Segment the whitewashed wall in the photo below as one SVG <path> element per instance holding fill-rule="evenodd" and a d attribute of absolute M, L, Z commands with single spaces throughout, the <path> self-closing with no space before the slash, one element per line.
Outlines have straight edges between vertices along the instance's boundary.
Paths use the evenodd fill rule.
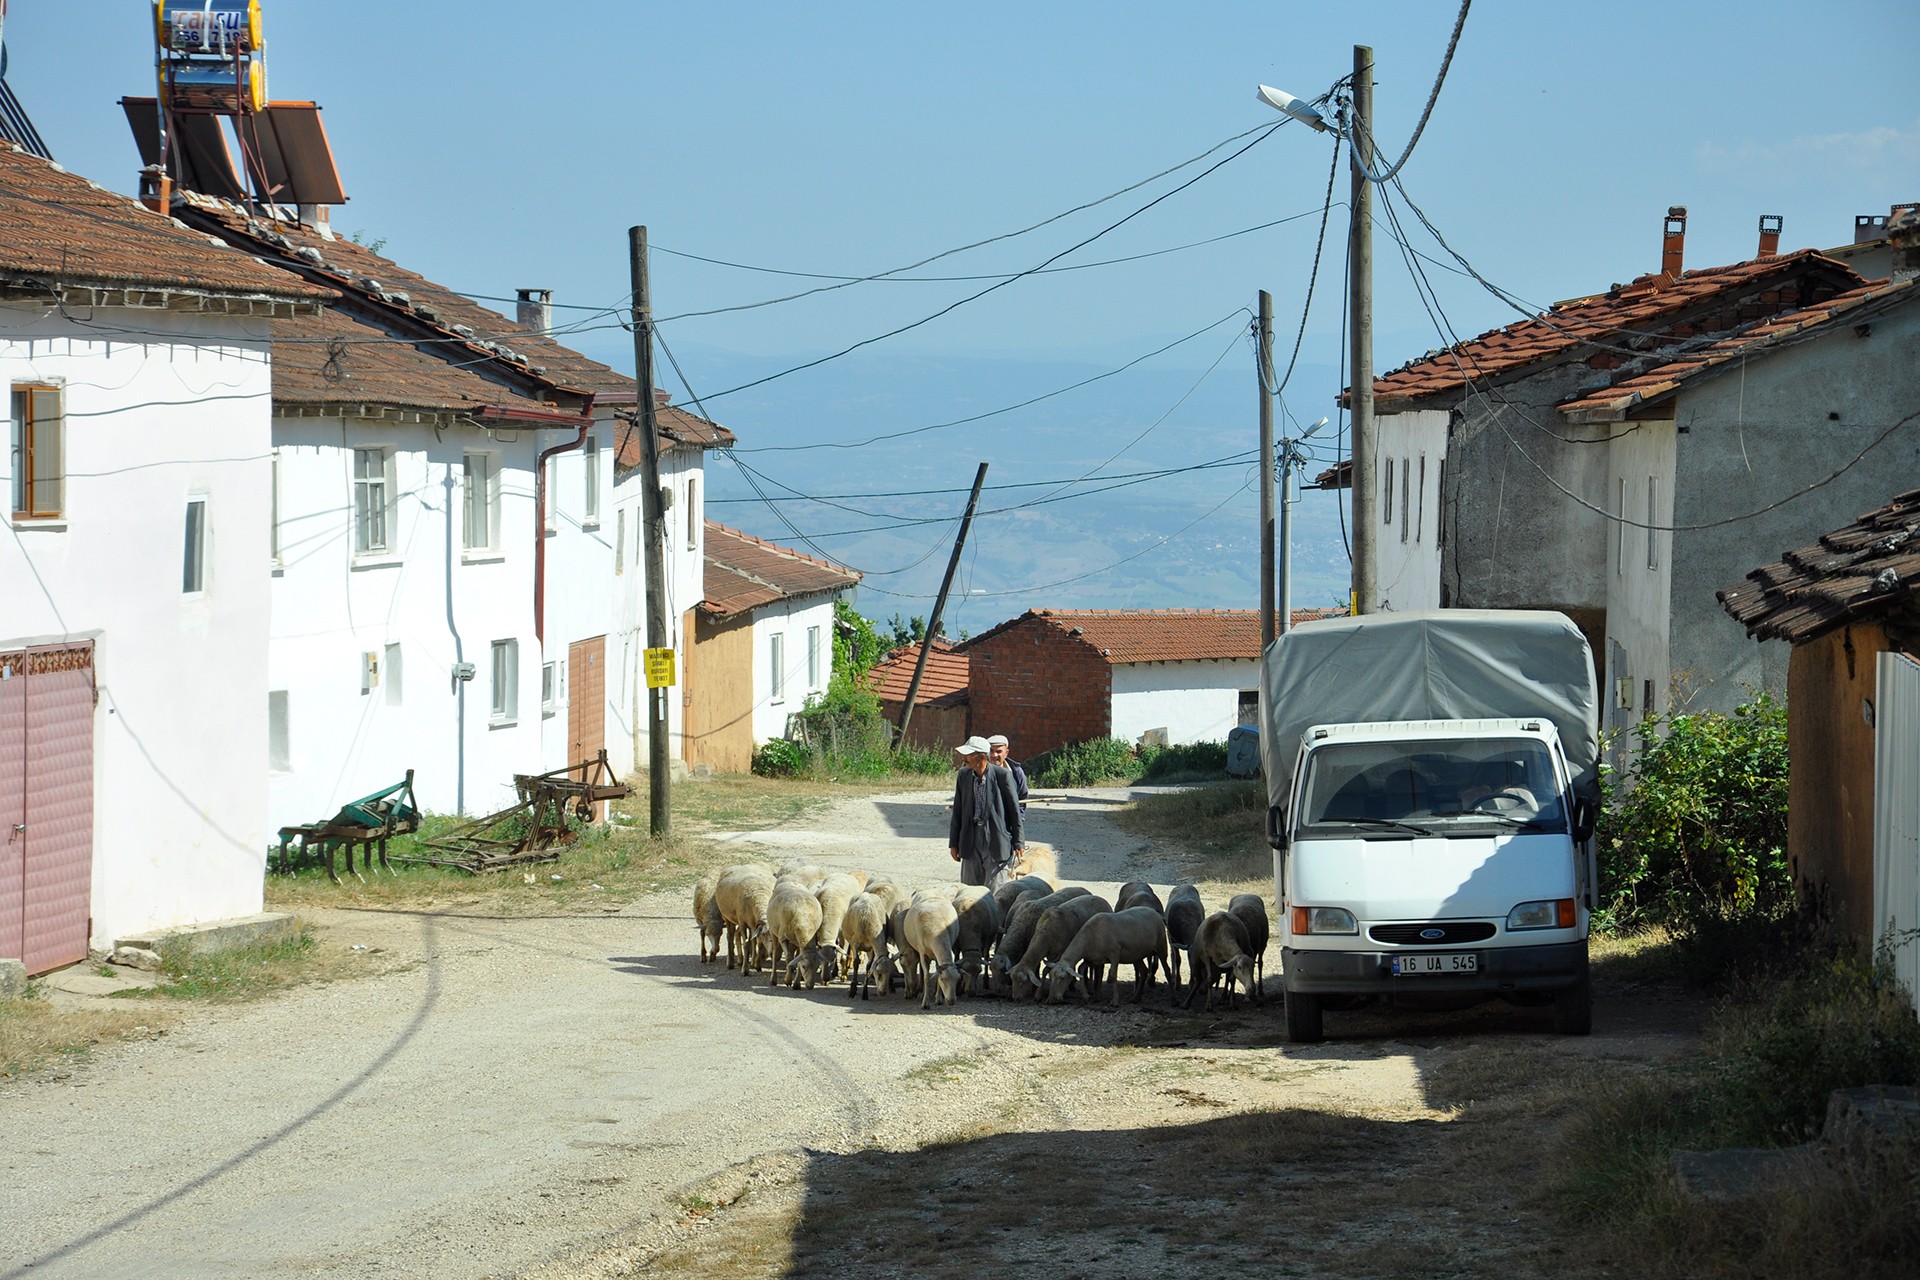
<path fill-rule="evenodd" d="M 1258 689 L 1259 663 L 1251 659 L 1160 663 L 1118 664 L 1112 668 L 1112 735 L 1130 743 L 1150 729 L 1166 729 L 1169 744 L 1224 740 L 1238 722 L 1239 693 Z"/>
<path fill-rule="evenodd" d="M 155 928 L 258 913 L 269 818 L 265 772 L 270 440 L 270 365 L 266 322 L 132 310 L 95 310 L 87 328 L 37 307 L 0 306 L 0 377 L 65 385 L 65 519 L 47 524 L 14 521 L 0 543 L 0 645 L 92 635 L 96 650 L 92 945 Z M 185 507 L 190 494 L 207 498 L 206 590 L 190 597 L 182 592 Z M 9 458 L 0 450 L 0 493 L 10 490 Z"/>
<path fill-rule="evenodd" d="M 1446 456 L 1449 412 L 1428 410 L 1387 415 L 1377 420 L 1379 446 L 1373 472 L 1378 486 L 1374 502 L 1382 523 L 1377 530 L 1376 559 L 1381 610 L 1401 611 L 1440 608 L 1440 470 Z"/>
<path fill-rule="evenodd" d="M 643 663 L 647 646 L 643 471 L 637 469 L 622 479 L 601 534 L 613 545 L 612 612 L 614 630 L 608 637 L 608 733 L 610 753 L 617 769 L 644 769 L 649 756 L 647 691 Z M 666 618 L 671 646 L 676 652 L 676 678 L 684 678 L 688 642 L 683 633 L 686 613 L 704 599 L 704 450 L 682 446 L 662 451 L 661 460 L 662 485 L 671 496 L 665 515 L 667 530 Z M 672 688 L 666 704 L 671 758 L 684 759 L 684 682 Z"/>
<path fill-rule="evenodd" d="M 631 767 L 631 738 L 613 703 L 619 683 L 612 668 L 619 654 L 622 620 L 617 613 L 621 598 L 612 589 L 615 532 L 619 523 L 613 474 L 617 422 L 604 410 L 588 438 L 593 444 L 556 455 L 552 461 L 554 482 L 549 502 L 553 532 L 546 540 L 545 647 L 543 662 L 555 664 L 557 694 L 551 706 L 541 707 L 541 770 L 570 766 L 569 712 L 575 696 L 573 672 L 568 668 L 572 643 L 605 636 L 607 664 L 605 729 L 610 762 L 622 776 Z M 558 429 L 539 432 L 539 450 L 572 443 L 578 430 Z M 588 510 L 588 468 L 597 477 L 597 512 Z"/>
<path fill-rule="evenodd" d="M 1676 437 L 1673 422 L 1646 421 L 1619 433 L 1608 446 L 1609 476 L 1605 507 L 1635 523 L 1609 521 L 1606 566 L 1606 602 L 1607 652 L 1593 655 L 1602 681 L 1603 724 L 1620 730 L 1648 714 L 1646 681 L 1652 681 L 1653 713 L 1668 710 L 1670 692 L 1670 597 L 1672 534 L 1639 526 L 1672 524 Z M 1655 484 L 1649 511 L 1649 477 Z M 1649 569 L 1649 544 L 1655 566 Z"/>
<path fill-rule="evenodd" d="M 753 730 L 755 746 L 785 734 L 788 716 L 802 709 L 809 693 L 824 692 L 831 676 L 833 621 L 833 596 L 819 596 L 800 601 L 770 604 L 755 611 L 753 626 L 754 695 Z M 782 637 L 781 662 L 784 678 L 780 697 L 773 694 L 774 636 Z M 809 631 L 818 635 L 817 671 L 809 675 Z"/>

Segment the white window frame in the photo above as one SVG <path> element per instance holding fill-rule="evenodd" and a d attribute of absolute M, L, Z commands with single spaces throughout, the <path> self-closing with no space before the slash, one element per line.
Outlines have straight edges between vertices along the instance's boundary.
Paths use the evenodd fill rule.
<path fill-rule="evenodd" d="M 492 642 L 490 657 L 490 686 L 489 725 L 497 727 L 516 723 L 518 718 L 518 674 L 519 658 L 517 638 L 498 639 Z"/>
<path fill-rule="evenodd" d="M 1624 476 L 1617 479 L 1616 554 L 1616 576 L 1624 577 L 1626 562 L 1628 483 Z"/>
<path fill-rule="evenodd" d="M 558 524 L 558 491 L 559 455 L 548 456 L 542 465 L 544 470 L 543 485 L 544 499 L 542 517 L 542 530 L 548 534 L 556 533 Z"/>
<path fill-rule="evenodd" d="M 1413 540 L 1417 544 L 1422 541 L 1424 527 L 1425 481 L 1427 470 L 1427 457 L 1422 453 L 1419 457 L 1418 496 L 1418 507 L 1414 522 L 1414 531 Z"/>
<path fill-rule="evenodd" d="M 392 555 L 394 543 L 395 487 L 395 463 L 393 446 L 356 446 L 351 450 L 352 489 L 353 555 L 360 559 L 383 559 Z M 373 460 L 377 460 L 376 475 L 365 474 Z"/>
<path fill-rule="evenodd" d="M 281 508 L 281 450 L 275 447 L 270 454 L 270 566 L 277 568 L 284 565 L 282 539 Z"/>
<path fill-rule="evenodd" d="M 186 595 L 205 595 L 207 572 L 209 498 L 204 492 L 188 495 L 184 512 L 183 563 L 182 593 Z"/>
<path fill-rule="evenodd" d="M 273 774 L 292 773 L 290 717 L 290 693 L 286 690 L 271 690 L 268 695 L 268 771 Z"/>
<path fill-rule="evenodd" d="M 598 439 L 590 434 L 585 440 L 581 451 L 584 465 L 583 482 L 583 503 L 582 526 L 588 528 L 597 528 L 601 522 L 599 444 Z"/>
<path fill-rule="evenodd" d="M 403 702 L 403 669 L 402 646 L 397 642 L 384 645 L 382 678 L 385 705 L 395 707 L 401 706 Z"/>
<path fill-rule="evenodd" d="M 555 713 L 559 704 L 559 684 L 560 680 L 557 661 L 548 661 L 542 665 L 542 718 L 551 718 Z"/>
<path fill-rule="evenodd" d="M 1647 569 L 1656 572 L 1660 566 L 1658 540 L 1658 490 L 1657 477 L 1649 476 L 1647 493 Z"/>
<path fill-rule="evenodd" d="M 461 490 L 462 512 L 462 550 L 469 556 L 489 556 L 497 551 L 499 542 L 500 472 L 500 454 L 491 451 L 469 449 L 463 453 Z M 485 542 L 475 542 L 476 526 L 485 526 L 478 530 Z M 476 518 L 476 500 L 479 505 L 479 514 Z"/>
<path fill-rule="evenodd" d="M 818 625 L 807 628 L 807 663 L 808 687 L 810 691 L 819 689 L 821 685 L 820 674 L 820 648 L 821 629 Z"/>
<path fill-rule="evenodd" d="M 9 510 L 15 521 L 57 521 L 66 518 L 64 475 L 64 386 L 52 382 L 25 381 L 12 383 L 11 406 L 10 456 L 11 489 Z M 44 397 L 51 400 L 50 422 L 43 420 Z M 52 462 L 50 469 L 44 465 L 50 453 Z M 45 502 L 49 487 L 52 503 Z"/>
<path fill-rule="evenodd" d="M 1408 459 L 1402 459 L 1401 470 L 1401 507 L 1402 517 L 1400 529 L 1400 541 L 1404 544 L 1409 541 L 1410 533 L 1412 507 L 1410 497 L 1412 470 Z"/>
<path fill-rule="evenodd" d="M 698 495 L 698 478 L 689 476 L 688 483 L 686 509 L 687 520 L 686 529 L 686 547 L 689 551 L 698 549 L 698 538 L 700 526 Z"/>
<path fill-rule="evenodd" d="M 784 633 L 778 632 L 770 634 L 770 701 L 777 704 L 785 701 L 784 644 Z"/>
<path fill-rule="evenodd" d="M 626 533 L 626 509 L 620 506 L 616 511 L 616 528 L 614 540 L 614 571 L 617 576 L 625 573 L 626 553 L 625 541 Z"/>
<path fill-rule="evenodd" d="M 1385 460 L 1383 511 L 1383 526 L 1393 525 L 1394 471 L 1394 460 L 1390 458 Z"/>

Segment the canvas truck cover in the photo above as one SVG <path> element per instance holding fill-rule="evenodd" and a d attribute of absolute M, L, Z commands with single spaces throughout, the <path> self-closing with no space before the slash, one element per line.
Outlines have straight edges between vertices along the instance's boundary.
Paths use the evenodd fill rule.
<path fill-rule="evenodd" d="M 1301 737 L 1313 725 L 1397 721 L 1544 717 L 1554 721 L 1579 794 L 1597 796 L 1598 708 L 1594 666 L 1584 635 L 1569 618 L 1559 612 L 1449 609 L 1335 617 L 1304 623 L 1279 636 L 1263 658 L 1264 719 L 1261 741 L 1270 805 L 1285 807 Z"/>

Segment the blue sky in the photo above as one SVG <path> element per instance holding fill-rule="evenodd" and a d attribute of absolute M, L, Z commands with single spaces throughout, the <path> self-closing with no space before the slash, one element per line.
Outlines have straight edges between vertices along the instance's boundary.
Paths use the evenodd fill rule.
<path fill-rule="evenodd" d="M 1424 104 L 1457 10 L 1455 3 L 1261 3 L 689 4 L 266 0 L 270 94 L 320 101 L 351 201 L 334 219 L 417 271 L 475 295 L 551 286 L 562 304 L 617 306 L 627 293 L 626 227 L 649 225 L 656 312 L 663 317 L 769 299 L 821 282 L 676 258 L 670 251 L 792 272 L 863 276 L 1022 227 L 1126 187 L 1278 117 L 1253 98 L 1258 81 L 1314 97 L 1350 70 L 1354 43 L 1376 49 L 1376 136 L 1397 155 Z M 1689 206 L 1688 266 L 1750 257 L 1760 213 L 1785 216 L 1784 248 L 1847 243 L 1856 216 L 1920 197 L 1920 4 L 1617 1 L 1604 6 L 1481 0 L 1472 9 L 1444 91 L 1402 180 L 1452 245 L 1501 286 L 1542 305 L 1656 268 L 1666 206 Z M 873 427 L 930 425 L 1114 368 L 1275 294 L 1283 360 L 1301 314 L 1332 144 L 1293 125 L 1057 265 L 1152 254 L 1302 213 L 1294 222 L 1177 253 L 1026 278 L 851 358 L 710 404 L 749 446 L 842 440 Z M 950 428 L 881 454 L 765 455 L 794 488 L 886 489 L 912 461 L 963 489 L 982 455 L 1001 479 L 1093 462 L 1167 415 L 1115 468 L 1193 457 L 1198 439 L 1254 438 L 1250 350 L 1228 324 L 1089 392 L 999 420 L 1000 430 Z M 108 187 L 131 191 L 136 163 L 116 98 L 152 91 L 151 25 L 146 0 L 12 0 L 5 30 L 12 83 L 61 162 Z M 698 391 L 708 396 L 933 314 L 992 280 L 871 283 L 779 305 L 663 324 L 663 334 Z M 944 260 L 916 274 L 989 276 L 1033 267 L 1193 175 L 1193 168 L 1034 232 Z M 1339 385 L 1341 237 L 1333 235 L 1288 406 L 1305 422 L 1328 412 Z M 1387 369 L 1441 343 L 1386 238 L 1376 248 L 1376 365 Z M 1448 319 L 1464 335 L 1514 318 L 1472 280 L 1429 267 Z M 580 350 L 627 368 L 632 343 L 617 326 L 573 335 Z M 1068 601 L 1016 595 L 973 620 L 977 630 L 1024 606 Z M 743 508 L 728 521 L 791 542 L 792 530 Z M 1009 546 L 993 581 L 1022 584 L 1020 556 Z M 800 529 L 845 528 L 845 517 L 812 508 Z M 930 594 L 942 555 L 899 595 Z M 1324 539 L 1330 509 L 1317 497 L 1305 522 Z M 1099 579 L 1079 583 L 1074 604 L 1100 603 Z M 927 547 L 952 535 L 949 524 L 916 534 Z M 1194 486 L 1193 515 L 1211 506 L 1213 490 Z"/>

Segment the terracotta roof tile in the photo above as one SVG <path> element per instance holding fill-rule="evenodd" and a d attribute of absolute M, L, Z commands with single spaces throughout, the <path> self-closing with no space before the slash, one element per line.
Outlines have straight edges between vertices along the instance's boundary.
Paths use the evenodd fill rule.
<path fill-rule="evenodd" d="M 1816 303 L 1865 283 L 1850 267 L 1810 250 L 1688 272 L 1669 282 L 1655 274 L 1601 294 L 1560 303 L 1542 316 L 1518 322 L 1425 356 L 1375 379 L 1376 411 L 1399 412 L 1428 397 L 1461 393 L 1472 382 L 1504 380 L 1580 353 L 1590 344 L 1642 347 L 1651 351 L 1697 333 L 1724 332 L 1740 324 L 1793 307 Z"/>
<path fill-rule="evenodd" d="M 967 693 L 970 679 L 970 659 L 944 638 L 935 638 L 916 698 L 918 704 L 931 705 Z M 875 694 L 883 701 L 904 702 L 921 649 L 919 642 L 895 648 L 873 667 L 870 677 Z"/>
<path fill-rule="evenodd" d="M 1260 654 L 1260 615 L 1258 610 L 1170 609 L 1162 610 L 1113 611 L 1033 610 L 965 642 L 963 651 L 1013 627 L 1023 625 L 1047 625 L 1083 642 L 1112 664 L 1258 658 Z M 1295 610 L 1290 617 L 1295 624 L 1328 615 L 1329 610 Z"/>
<path fill-rule="evenodd" d="M 863 575 L 858 572 L 778 545 L 709 520 L 705 523 L 704 597 L 698 610 L 711 617 L 728 617 L 774 602 L 843 591 L 857 585 Z"/>
<path fill-rule="evenodd" d="M 1894 621 L 1909 628 L 1920 627 L 1920 488 L 1897 495 L 1891 502 L 1820 538 L 1817 544 L 1784 553 L 1782 560 L 1751 572 L 1743 582 L 1715 593 L 1723 606 L 1756 639 L 1783 639 L 1798 644 L 1859 618 Z"/>
<path fill-rule="evenodd" d="M 668 393 L 656 389 L 656 424 L 664 446 L 670 448 L 679 445 L 702 449 L 731 447 L 738 438 L 728 428 L 667 402 Z M 631 422 L 623 421 L 616 442 L 616 464 L 622 473 L 644 465 L 644 450 L 640 433 Z"/>
<path fill-rule="evenodd" d="M 553 412 L 557 406 L 486 378 L 405 342 L 383 341 L 392 335 L 345 312 L 332 308 L 322 314 L 275 321 L 272 327 L 273 399 L 275 406 L 314 409 L 339 406 L 373 405 L 429 412 L 473 410 L 485 405 Z"/>
<path fill-rule="evenodd" d="M 276 271 L 252 257 L 180 224 L 7 143 L 0 148 L 0 280 L 46 290 L 55 285 L 134 288 L 235 297 L 254 297 L 296 304 L 309 310 L 335 296 L 334 291 Z"/>

